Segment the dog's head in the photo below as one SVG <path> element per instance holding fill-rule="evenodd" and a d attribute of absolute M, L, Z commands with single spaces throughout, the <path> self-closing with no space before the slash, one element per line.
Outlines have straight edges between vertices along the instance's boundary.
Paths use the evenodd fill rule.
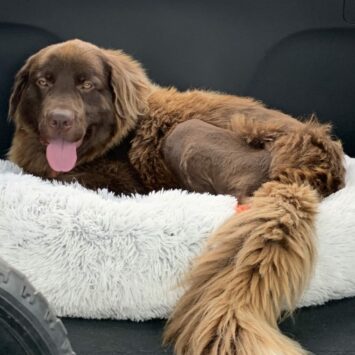
<path fill-rule="evenodd" d="M 145 112 L 150 88 L 149 81 L 140 65 L 121 51 L 106 50 L 79 40 L 73 40 L 46 47 L 28 59 L 16 76 L 14 88 L 10 100 L 9 117 L 15 121 L 16 128 L 38 138 L 38 144 L 42 144 L 46 151 L 47 161 L 54 171 L 69 171 L 75 166 L 78 156 L 80 161 L 89 161 L 102 154 L 115 144 L 119 143 L 135 125 L 137 118 Z"/>

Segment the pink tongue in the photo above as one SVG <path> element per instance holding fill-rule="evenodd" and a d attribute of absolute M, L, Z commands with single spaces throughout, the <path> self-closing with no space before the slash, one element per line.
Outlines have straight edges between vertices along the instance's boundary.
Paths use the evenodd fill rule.
<path fill-rule="evenodd" d="M 52 141 L 47 145 L 46 152 L 47 161 L 52 169 L 57 172 L 67 172 L 73 169 L 76 163 L 77 159 L 77 154 L 76 150 L 77 146 L 75 142 L 73 143 L 67 142 L 61 139 L 57 139 Z"/>

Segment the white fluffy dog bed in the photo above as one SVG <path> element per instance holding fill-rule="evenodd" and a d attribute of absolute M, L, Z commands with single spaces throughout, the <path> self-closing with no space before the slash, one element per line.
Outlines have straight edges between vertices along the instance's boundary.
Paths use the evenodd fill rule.
<path fill-rule="evenodd" d="M 200 252 L 203 243 L 211 232 L 234 212 L 235 198 L 228 196 L 215 196 L 174 191 L 157 192 L 148 196 L 116 197 L 106 191 L 93 192 L 76 185 L 65 186 L 43 181 L 33 176 L 22 174 L 20 169 L 0 159 L 0 256 L 26 275 L 38 290 L 44 294 L 60 316 L 92 318 L 108 318 L 142 320 L 158 317 L 166 317 L 182 291 L 176 287 L 177 282 L 187 269 L 193 257 Z M 300 306 L 321 304 L 327 301 L 355 295 L 355 159 L 347 159 L 347 187 L 322 202 L 317 221 L 318 247 L 318 259 L 316 269 L 310 286 L 303 296 Z"/>

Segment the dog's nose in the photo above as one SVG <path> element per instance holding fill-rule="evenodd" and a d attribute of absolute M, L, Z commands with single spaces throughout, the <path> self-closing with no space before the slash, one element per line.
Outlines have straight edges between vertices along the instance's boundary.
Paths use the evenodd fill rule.
<path fill-rule="evenodd" d="M 61 109 L 57 108 L 59 109 L 54 109 L 48 113 L 49 122 L 49 126 L 52 128 L 57 129 L 65 129 L 63 130 L 70 129 L 73 125 L 75 115 L 74 111 L 67 109 Z"/>

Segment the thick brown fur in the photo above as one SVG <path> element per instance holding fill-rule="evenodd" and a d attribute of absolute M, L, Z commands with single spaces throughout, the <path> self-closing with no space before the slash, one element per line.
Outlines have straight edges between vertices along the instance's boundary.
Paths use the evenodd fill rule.
<path fill-rule="evenodd" d="M 52 105 L 44 90 L 38 88 L 36 75 L 46 68 L 56 73 L 76 75 L 78 68 L 93 68 L 86 75 L 99 82 L 99 89 L 91 92 L 91 100 L 83 93 L 78 94 L 73 86 L 73 96 L 68 96 L 79 117 L 75 124 L 77 134 L 82 133 L 82 144 L 78 149 L 78 165 L 70 172 L 56 175 L 56 179 L 68 181 L 76 179 L 89 188 L 107 187 L 116 192 L 146 192 L 163 188 L 187 188 L 171 169 L 163 153 L 166 139 L 180 123 L 195 119 L 223 130 L 232 132 L 239 145 L 265 151 L 261 158 L 269 164 L 252 188 L 241 170 L 234 178 L 244 182 L 241 190 L 248 191 L 251 196 L 251 209 L 233 217 L 217 230 L 210 240 L 204 253 L 196 262 L 185 283 L 186 291 L 177 305 L 168 323 L 165 335 L 165 343 L 175 343 L 176 354 L 200 355 L 204 354 L 281 355 L 305 354 L 301 347 L 278 331 L 277 322 L 284 309 L 290 313 L 297 303 L 311 274 L 316 252 L 314 245 L 314 221 L 319 200 L 342 187 L 344 183 L 343 153 L 340 142 L 331 139 L 329 126 L 320 124 L 313 120 L 302 122 L 278 111 L 270 109 L 253 99 L 196 90 L 180 92 L 173 88 L 162 88 L 150 82 L 141 66 L 123 52 L 102 49 L 81 41 L 75 40 L 48 47 L 31 57 L 17 75 L 10 103 L 10 115 L 17 127 L 8 157 L 29 172 L 47 178 L 53 176 L 45 157 L 45 142 L 49 133 L 44 107 Z M 228 160 L 215 167 L 228 172 L 239 170 Z M 259 159 L 260 155 L 245 154 L 245 160 Z M 254 178 L 258 171 L 254 168 Z"/>

